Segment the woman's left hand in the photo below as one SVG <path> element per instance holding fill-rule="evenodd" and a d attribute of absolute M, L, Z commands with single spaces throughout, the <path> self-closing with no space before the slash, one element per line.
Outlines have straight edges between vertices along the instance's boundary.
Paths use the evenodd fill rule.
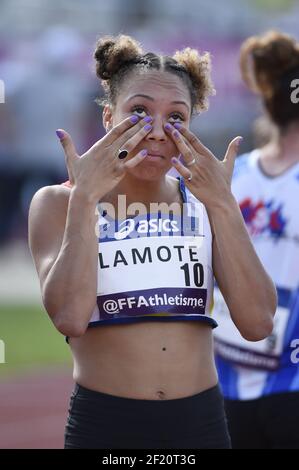
<path fill-rule="evenodd" d="M 220 161 L 216 158 L 208 148 L 206 148 L 194 134 L 186 128 L 177 123 L 173 126 L 168 123 L 165 128 L 175 143 L 179 152 L 184 158 L 185 165 L 180 162 L 177 158 L 172 157 L 172 164 L 184 179 L 186 185 L 196 198 L 200 200 L 207 208 L 211 208 L 216 207 L 221 204 L 226 196 L 231 196 L 231 183 L 234 165 L 239 145 L 242 139 L 240 136 L 234 138 L 228 146 L 224 159 Z"/>

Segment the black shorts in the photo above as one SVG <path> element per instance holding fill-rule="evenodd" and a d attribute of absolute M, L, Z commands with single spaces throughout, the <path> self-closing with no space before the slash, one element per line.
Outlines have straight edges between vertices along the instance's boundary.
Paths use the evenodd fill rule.
<path fill-rule="evenodd" d="M 189 397 L 167 400 L 145 400 L 114 396 L 109 394 L 93 391 L 76 384 L 70 400 L 69 413 L 65 430 L 65 448 L 108 449 L 200 449 L 209 448 L 213 449 L 230 448 L 230 442 L 224 410 L 223 398 L 218 386 Z"/>
<path fill-rule="evenodd" d="M 299 392 L 290 392 L 286 393 L 275 394 L 248 401 L 234 400 L 225 400 L 226 411 L 228 420 L 229 430 L 231 436 L 233 449 L 299 449 L 299 434 L 298 430 L 299 418 Z"/>

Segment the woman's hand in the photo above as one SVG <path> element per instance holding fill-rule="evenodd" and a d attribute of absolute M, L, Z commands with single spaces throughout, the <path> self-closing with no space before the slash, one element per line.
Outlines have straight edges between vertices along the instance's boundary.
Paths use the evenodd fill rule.
<path fill-rule="evenodd" d="M 127 169 L 139 164 L 147 155 L 146 150 L 142 150 L 131 158 L 128 158 L 137 145 L 141 142 L 151 129 L 150 120 L 152 119 L 148 117 L 139 121 L 137 115 L 127 118 L 117 125 L 107 134 L 97 142 L 86 152 L 80 157 L 77 152 L 75 147 L 69 134 L 63 130 L 58 130 L 57 133 L 64 150 L 66 163 L 70 181 L 74 188 L 78 188 L 81 193 L 86 195 L 89 201 L 97 203 L 101 198 L 115 187 L 125 175 Z M 123 159 L 118 159 L 118 153 L 120 149 L 126 149 L 130 155 Z"/>
<path fill-rule="evenodd" d="M 240 136 L 233 139 L 228 146 L 224 159 L 220 161 L 206 148 L 194 134 L 176 122 L 173 127 L 169 123 L 165 125 L 166 132 L 171 136 L 179 151 L 184 156 L 185 165 L 180 162 L 177 158 L 173 157 L 172 160 L 173 165 L 184 178 L 186 186 L 194 195 L 198 199 L 209 209 L 220 204 L 227 195 L 231 197 L 231 183 L 235 160 L 239 145 L 242 139 Z"/>

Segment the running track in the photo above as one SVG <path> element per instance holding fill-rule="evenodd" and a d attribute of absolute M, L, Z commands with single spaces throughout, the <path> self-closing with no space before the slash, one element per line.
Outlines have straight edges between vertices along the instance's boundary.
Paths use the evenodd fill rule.
<path fill-rule="evenodd" d="M 51 369 L 46 372 L 31 372 L 20 377 L 2 379 L 0 383 L 0 449 L 38 449 L 63 448 L 63 436 L 70 395 L 73 387 L 72 372 L 71 367 L 67 369 Z"/>

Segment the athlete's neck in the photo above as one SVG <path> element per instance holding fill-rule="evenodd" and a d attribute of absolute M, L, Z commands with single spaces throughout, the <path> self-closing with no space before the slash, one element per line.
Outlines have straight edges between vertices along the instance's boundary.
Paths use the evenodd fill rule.
<path fill-rule="evenodd" d="M 265 172 L 275 176 L 289 168 L 298 162 L 299 162 L 299 121 L 290 125 L 287 130 L 276 135 L 272 138 L 270 142 L 261 149 L 261 158 L 260 162 Z"/>
<path fill-rule="evenodd" d="M 163 202 L 170 204 L 173 202 L 180 202 L 180 197 L 178 189 L 178 182 L 165 175 L 158 180 L 150 181 L 140 179 L 128 174 L 114 189 L 103 198 L 106 202 L 116 203 L 117 201 L 118 195 L 126 195 L 126 204 L 128 205 L 132 203 L 137 202 L 144 204 L 149 209 L 150 203 Z"/>

